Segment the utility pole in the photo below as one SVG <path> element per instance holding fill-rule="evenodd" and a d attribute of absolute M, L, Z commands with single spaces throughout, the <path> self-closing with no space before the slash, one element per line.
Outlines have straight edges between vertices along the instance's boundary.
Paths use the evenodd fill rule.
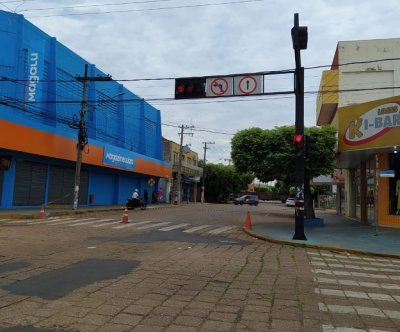
<path fill-rule="evenodd" d="M 224 159 L 224 161 L 228 161 L 228 166 L 232 165 L 231 164 L 232 159 L 227 158 L 229 159 Z"/>
<path fill-rule="evenodd" d="M 193 133 L 184 133 L 184 129 L 190 129 L 195 127 L 193 126 L 185 126 L 183 125 L 179 128 L 181 128 L 180 137 L 180 144 L 178 160 L 178 171 L 177 188 L 177 192 L 178 198 L 177 196 L 178 202 L 177 200 L 178 206 L 181 202 L 181 186 L 182 186 L 181 182 L 182 170 L 181 172 L 182 167 L 183 149 L 183 138 L 184 134 L 191 135 L 193 135 Z"/>
<path fill-rule="evenodd" d="M 295 96 L 296 104 L 295 127 L 295 133 L 294 142 L 296 151 L 295 156 L 295 175 L 296 196 L 297 200 L 295 210 L 295 233 L 293 237 L 294 240 L 307 240 L 307 239 L 304 233 L 304 67 L 301 66 L 301 50 L 307 49 L 308 36 L 307 27 L 303 26 L 299 26 L 299 17 L 298 13 L 294 13 L 294 26 L 291 30 L 292 41 L 295 54 L 295 61 L 296 65 L 295 74 Z"/>
<path fill-rule="evenodd" d="M 204 153 L 203 172 L 203 176 L 201 196 L 201 203 L 204 203 L 205 201 L 205 187 L 206 169 L 206 155 L 207 145 L 214 144 L 216 143 L 214 142 L 202 142 L 204 145 Z"/>
<path fill-rule="evenodd" d="M 77 210 L 79 203 L 79 196 L 80 176 L 82 160 L 82 152 L 88 143 L 86 124 L 85 124 L 87 88 L 87 81 L 110 81 L 111 79 L 110 75 L 103 77 L 88 77 L 88 64 L 85 64 L 84 77 L 78 76 L 77 79 L 83 83 L 83 89 L 81 105 L 79 126 L 78 127 L 77 157 L 76 163 L 75 180 L 73 198 L 73 210 Z"/>

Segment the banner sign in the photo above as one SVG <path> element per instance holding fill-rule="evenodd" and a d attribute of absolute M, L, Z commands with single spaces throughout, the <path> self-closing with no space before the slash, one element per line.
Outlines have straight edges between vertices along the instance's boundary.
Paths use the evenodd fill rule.
<path fill-rule="evenodd" d="M 400 123 L 400 97 L 389 98 L 350 106 L 339 109 L 339 151 L 359 150 L 392 146 L 399 145 Z"/>
<path fill-rule="evenodd" d="M 43 88 L 43 84 L 41 82 L 44 78 L 44 55 L 45 45 L 43 40 L 32 41 L 31 48 L 28 49 L 27 60 L 27 82 L 25 90 L 25 100 L 28 102 L 36 102 L 41 101 L 42 97 Z"/>
<path fill-rule="evenodd" d="M 119 148 L 109 145 L 105 145 L 104 147 L 103 160 L 103 164 L 110 165 L 131 170 L 135 167 L 135 154 L 134 152 Z"/>

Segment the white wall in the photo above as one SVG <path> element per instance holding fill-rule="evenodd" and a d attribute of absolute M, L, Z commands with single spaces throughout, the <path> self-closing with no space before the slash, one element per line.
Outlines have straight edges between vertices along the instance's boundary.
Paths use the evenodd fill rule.
<path fill-rule="evenodd" d="M 339 107 L 347 106 L 352 104 L 370 101 L 393 96 L 400 95 L 400 89 L 395 87 L 399 87 L 400 85 L 400 39 L 384 39 L 380 40 L 348 41 L 338 42 L 339 62 L 339 101 Z M 391 59 L 398 58 L 399 60 L 374 61 L 376 60 Z M 362 91 L 353 91 L 345 92 L 345 90 L 353 90 L 358 88 Z M 363 63 L 350 64 L 348 63 L 367 62 Z M 376 89 L 378 88 L 387 88 L 385 89 Z"/>

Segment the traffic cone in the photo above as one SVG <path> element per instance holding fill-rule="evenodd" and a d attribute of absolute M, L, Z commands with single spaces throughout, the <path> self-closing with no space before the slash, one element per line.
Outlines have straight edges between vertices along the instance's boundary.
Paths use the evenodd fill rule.
<path fill-rule="evenodd" d="M 39 219 L 43 219 L 46 218 L 45 210 L 44 209 L 44 205 L 42 204 L 40 209 L 38 217 Z"/>
<path fill-rule="evenodd" d="M 127 208 L 125 208 L 121 222 L 122 223 L 127 223 L 129 222 L 128 217 L 128 213 Z"/>
<path fill-rule="evenodd" d="M 251 212 L 247 211 L 246 219 L 243 227 L 247 229 L 252 229 L 252 224 L 251 220 L 250 213 Z"/>

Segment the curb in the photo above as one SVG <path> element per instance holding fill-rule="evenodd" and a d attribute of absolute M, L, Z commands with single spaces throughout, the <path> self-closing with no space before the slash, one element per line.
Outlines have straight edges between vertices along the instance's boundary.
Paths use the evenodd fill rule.
<path fill-rule="evenodd" d="M 52 211 L 51 212 L 52 208 L 46 207 L 46 213 L 45 211 L 46 218 L 52 217 L 77 215 L 86 214 L 99 213 L 115 211 L 123 211 L 125 208 L 125 204 L 124 206 L 120 206 L 114 206 L 109 208 L 89 209 L 82 208 L 78 210 L 72 210 L 72 207 L 70 210 L 56 211 Z M 38 219 L 39 212 L 36 212 L 32 214 L 19 214 L 15 213 L 9 214 L 0 214 L 0 219 Z M 152 210 L 158 210 L 170 208 L 175 208 L 179 206 L 168 204 L 161 204 L 159 205 L 150 205 L 145 209 Z M 186 204 L 181 204 L 181 206 L 186 206 Z M 135 211 L 132 209 L 128 211 Z"/>
<path fill-rule="evenodd" d="M 264 241 L 273 243 L 290 245 L 296 247 L 310 248 L 330 251 L 335 252 L 343 252 L 368 256 L 374 256 L 391 258 L 400 259 L 400 255 L 388 253 L 379 253 L 373 252 L 354 249 L 349 249 L 338 247 L 313 244 L 284 240 L 258 234 L 244 227 L 243 226 L 243 231 L 247 234 L 253 237 Z"/>

